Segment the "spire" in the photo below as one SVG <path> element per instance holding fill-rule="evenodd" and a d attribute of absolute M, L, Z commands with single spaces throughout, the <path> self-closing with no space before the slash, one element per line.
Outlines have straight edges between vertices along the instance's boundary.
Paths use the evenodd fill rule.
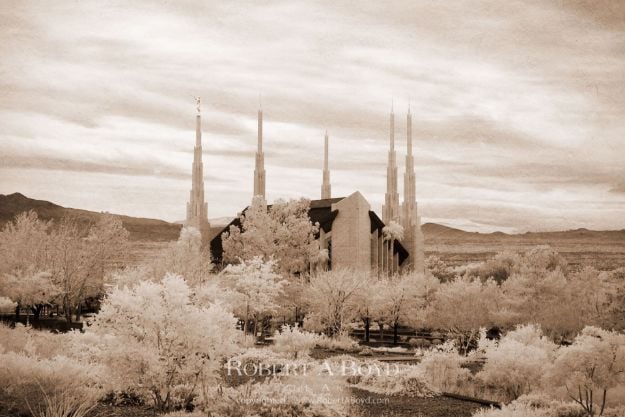
<path fill-rule="evenodd" d="M 254 179 L 254 196 L 260 196 L 264 199 L 266 198 L 265 193 L 265 180 L 264 157 L 262 141 L 263 139 L 263 114 L 259 102 L 258 119 L 258 124 L 257 131 L 258 135 L 257 140 L 257 149 L 255 162 Z M 260 95 L 259 100 L 260 102 Z"/>
<path fill-rule="evenodd" d="M 385 203 L 383 206 L 383 220 L 387 225 L 391 221 L 398 221 L 400 216 L 399 209 L 399 196 L 397 190 L 397 173 L 396 154 L 394 144 L 394 115 L 393 104 L 392 102 L 390 117 L 390 148 L 388 154 L 387 177 L 387 190 L 385 196 Z"/>
<path fill-rule="evenodd" d="M 323 176 L 323 181 L 321 189 L 321 199 L 327 199 L 331 198 L 331 194 L 330 175 L 328 159 L 328 151 L 329 141 L 327 129 L 325 133 L 324 148 L 324 153 Z"/>
<path fill-rule="evenodd" d="M 402 217 L 401 222 L 404 229 L 404 241 L 402 242 L 409 253 L 409 267 L 414 270 L 424 272 L 423 239 L 420 226 L 420 217 L 418 213 L 416 197 L 416 189 L 415 166 L 413 153 L 412 132 L 412 119 L 409 105 L 406 121 L 407 148 L 405 162 L 404 185 L 404 193 L 402 207 Z"/>
<path fill-rule="evenodd" d="M 207 215 L 207 203 L 205 202 L 203 173 L 202 150 L 202 136 L 201 125 L 200 102 L 200 97 L 196 97 L 197 110 L 196 121 L 196 141 L 194 149 L 194 156 L 192 166 L 192 186 L 187 207 L 186 225 L 197 228 L 200 232 L 204 232 L 209 225 Z"/>

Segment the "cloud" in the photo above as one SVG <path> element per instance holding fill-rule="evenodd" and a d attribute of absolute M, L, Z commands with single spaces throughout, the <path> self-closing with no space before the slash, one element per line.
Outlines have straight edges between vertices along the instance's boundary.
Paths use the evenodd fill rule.
<path fill-rule="evenodd" d="M 405 112 L 411 103 L 420 206 L 427 217 L 485 229 L 625 228 L 622 157 L 625 147 L 625 35 L 623 2 L 508 1 L 504 4 L 475 0 L 461 0 L 443 6 L 426 1 L 381 3 L 273 2 L 214 3 L 186 0 L 175 2 L 134 2 L 122 5 L 59 1 L 42 8 L 37 2 L 11 0 L 0 5 L 0 142 L 3 173 L 0 191 L 31 191 L 37 197 L 84 208 L 97 202 L 110 211 L 178 220 L 183 217 L 193 150 L 195 114 L 193 96 L 201 95 L 206 190 L 211 216 L 230 216 L 249 203 L 256 142 L 256 113 L 261 95 L 264 118 L 268 199 L 303 195 L 314 198 L 319 194 L 323 131 L 329 130 L 333 191 L 347 195 L 358 188 L 378 211 L 384 194 L 388 138 L 388 117 L 391 101 L 395 102 L 397 147 L 401 181 L 405 148 Z M 64 187 L 51 185 L 50 177 L 62 179 Z M 92 192 L 94 183 L 101 187 L 97 199 Z"/>

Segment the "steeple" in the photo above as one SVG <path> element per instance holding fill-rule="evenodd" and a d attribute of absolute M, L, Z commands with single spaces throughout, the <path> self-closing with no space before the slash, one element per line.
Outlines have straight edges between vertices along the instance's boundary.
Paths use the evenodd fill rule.
<path fill-rule="evenodd" d="M 392 105 L 390 116 L 390 148 L 388 154 L 387 177 L 387 190 L 385 194 L 385 203 L 383 206 L 383 219 L 384 223 L 388 224 L 392 221 L 398 221 L 400 216 L 399 209 L 399 196 L 397 191 L 398 187 L 397 176 L 396 154 L 394 144 L 394 111 Z"/>
<path fill-rule="evenodd" d="M 412 144 L 412 121 L 410 107 L 408 108 L 406 129 L 407 135 L 407 151 L 405 161 L 404 186 L 404 195 L 402 207 L 402 217 L 401 222 L 404 229 L 404 241 L 402 242 L 408 250 L 409 254 L 410 268 L 420 272 L 424 272 L 423 239 L 421 232 L 420 217 L 418 213 L 416 198 L 416 189 L 415 168 Z"/>
<path fill-rule="evenodd" d="M 330 175 L 328 160 L 328 135 L 327 130 L 325 134 L 324 149 L 324 153 L 323 176 L 323 181 L 321 189 L 321 199 L 327 199 L 331 198 L 331 194 Z"/>
<path fill-rule="evenodd" d="M 262 108 L 259 107 L 258 114 L 258 129 L 257 127 L 258 135 L 257 151 L 256 154 L 254 176 L 254 192 L 253 196 L 260 196 L 264 199 L 266 198 L 265 193 L 265 180 L 264 157 L 263 149 L 262 145 L 263 135 L 262 128 L 263 130 L 263 119 Z"/>
<path fill-rule="evenodd" d="M 197 108 L 196 123 L 196 140 L 194 150 L 194 157 L 192 165 L 192 187 L 190 193 L 189 201 L 187 204 L 187 213 L 185 225 L 197 228 L 202 234 L 209 226 L 207 214 L 207 203 L 205 202 L 203 173 L 202 150 L 201 113 L 200 112 L 200 97 L 196 97 Z"/>

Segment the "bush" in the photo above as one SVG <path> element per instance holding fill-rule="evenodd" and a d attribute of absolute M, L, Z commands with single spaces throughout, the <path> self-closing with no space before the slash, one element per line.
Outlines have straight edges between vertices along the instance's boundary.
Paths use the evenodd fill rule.
<path fill-rule="evenodd" d="M 7 352 L 0 355 L 0 415 L 28 415 L 32 412 L 37 415 L 60 416 L 67 416 L 71 410 L 82 413 L 89 410 L 95 403 L 103 388 L 101 381 L 106 381 L 107 376 L 102 367 L 81 364 L 75 360 L 65 357 L 59 356 L 52 359 L 41 359 L 21 353 Z M 57 414 L 64 410 L 67 414 Z M 77 417 L 84 414 L 76 414 Z"/>
<path fill-rule="evenodd" d="M 431 350 L 425 352 L 421 361 L 417 366 L 418 369 L 425 378 L 429 385 L 435 389 L 442 392 L 459 392 L 469 379 L 470 371 L 462 367 L 466 360 L 455 351 L 443 350 Z"/>
<path fill-rule="evenodd" d="M 297 325 L 293 326 L 286 325 L 282 327 L 280 332 L 276 331 L 273 338 L 272 350 L 289 354 L 291 357 L 296 358 L 304 356 L 308 356 L 311 350 L 318 342 L 320 338 L 317 334 L 304 331 L 300 329 Z"/>
<path fill-rule="evenodd" d="M 362 348 L 357 341 L 351 338 L 345 333 L 343 332 L 334 337 L 330 337 L 323 335 L 320 336 L 317 341 L 317 346 L 323 349 L 345 351 L 343 352 L 354 353 L 360 352 Z"/>
<path fill-rule="evenodd" d="M 543 396 L 533 395 L 523 396 L 507 405 L 503 405 L 501 409 L 480 410 L 472 416 L 474 417 L 585 417 L 586 415 L 572 403 L 551 400 Z"/>
<path fill-rule="evenodd" d="M 518 326 L 517 329 L 509 333 L 497 344 L 493 343 L 487 346 L 484 353 L 486 360 L 483 370 L 476 376 L 486 384 L 503 393 L 503 398 L 505 402 L 511 401 L 540 387 L 542 375 L 548 370 L 553 362 L 557 346 L 543 335 L 539 327 L 532 325 Z"/>
<path fill-rule="evenodd" d="M 102 308 L 91 326 L 87 328 L 85 340 L 86 349 L 92 349 L 93 355 L 110 367 L 117 389 L 136 392 L 152 400 L 157 409 L 165 411 L 179 407 L 188 408 L 201 389 L 206 388 L 217 379 L 215 372 L 219 369 L 221 360 L 232 351 L 236 335 L 234 316 L 218 304 L 196 304 L 190 289 L 183 278 L 168 274 L 160 283 L 142 282 L 131 288 L 114 289 L 103 302 Z"/>
<path fill-rule="evenodd" d="M 363 367 L 371 366 L 371 369 L 379 369 L 380 371 L 367 372 L 365 375 L 352 376 L 347 381 L 355 384 L 358 388 L 384 395 L 393 396 L 397 395 L 415 397 L 431 397 L 436 395 L 436 390 L 431 387 L 419 366 L 407 365 L 400 365 L 393 367 L 388 367 L 388 365 L 373 361 L 365 361 Z"/>

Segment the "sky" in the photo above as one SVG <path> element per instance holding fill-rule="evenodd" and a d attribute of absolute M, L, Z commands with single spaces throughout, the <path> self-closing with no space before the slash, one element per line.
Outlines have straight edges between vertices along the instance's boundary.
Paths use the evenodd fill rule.
<path fill-rule="evenodd" d="M 327 128 L 330 138 L 330 165 L 333 197 L 360 191 L 380 215 L 384 197 L 391 102 L 395 111 L 400 193 L 402 189 L 407 108 L 411 107 L 419 209 L 424 222 L 436 222 L 472 231 L 518 232 L 572 229 L 625 229 L 625 2 L 620 0 L 460 1 L 319 2 L 267 1 L 238 2 L 174 1 L 63 1 L 45 2 L 5 0 L 0 3 L 0 194 L 19 193 L 71 207 L 176 221 L 184 218 L 190 188 L 195 116 L 195 96 L 202 96 L 205 189 L 210 218 L 233 216 L 251 202 L 257 110 L 262 100 L 267 198 L 319 198 L 322 175 L 323 137 Z"/>

